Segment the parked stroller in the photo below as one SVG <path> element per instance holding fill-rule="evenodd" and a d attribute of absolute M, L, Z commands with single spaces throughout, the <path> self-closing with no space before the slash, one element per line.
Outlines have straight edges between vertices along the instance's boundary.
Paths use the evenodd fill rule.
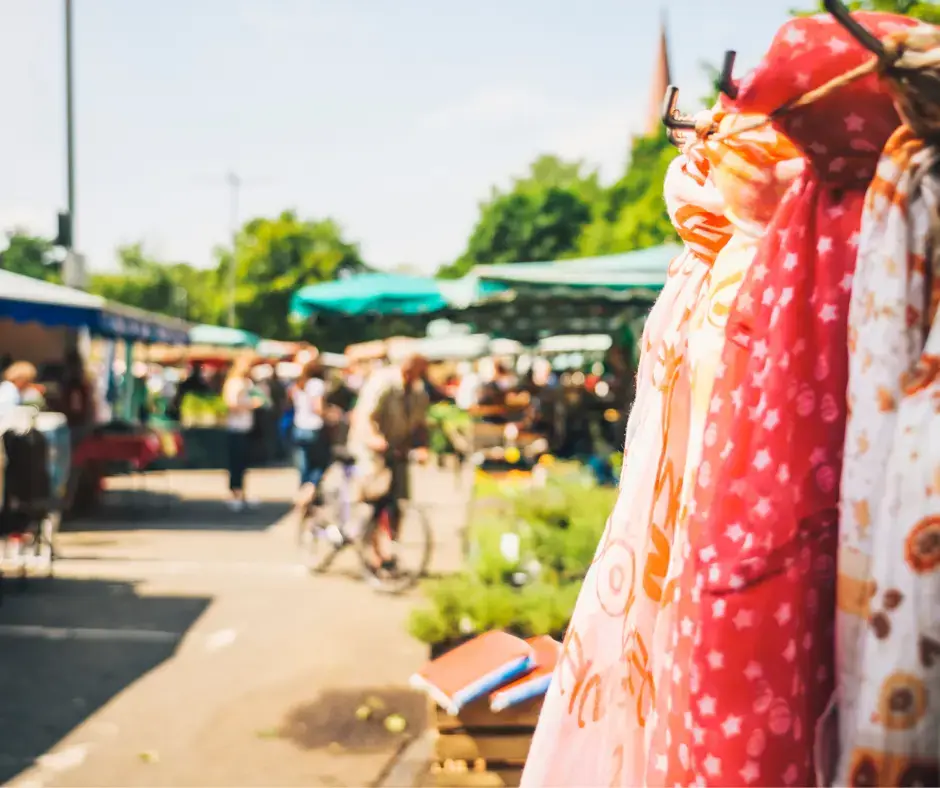
<path fill-rule="evenodd" d="M 71 457 L 70 435 L 65 415 L 57 413 L 42 413 L 31 407 L 19 407 L 0 418 L 0 545 L 0 578 L 15 577 L 22 583 L 31 575 L 51 576 L 55 557 L 55 540 L 66 503 Z"/>

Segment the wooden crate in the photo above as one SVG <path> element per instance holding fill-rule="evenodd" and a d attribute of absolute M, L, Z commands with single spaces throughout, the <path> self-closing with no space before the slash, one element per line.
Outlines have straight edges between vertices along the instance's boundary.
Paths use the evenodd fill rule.
<path fill-rule="evenodd" d="M 469 769 L 465 771 L 449 771 L 445 766 L 431 772 L 425 781 L 426 788 L 503 788 L 518 788 L 521 781 L 522 771 L 521 767 L 498 769 L 494 767 L 481 771 Z"/>
<path fill-rule="evenodd" d="M 469 705 L 457 717 L 449 715 L 433 704 L 429 717 L 437 730 L 435 749 L 435 762 L 428 777 L 427 785 L 437 788 L 484 788 L 503 786 L 518 786 L 543 701 L 540 697 L 498 713 L 490 711 L 487 697 Z"/>

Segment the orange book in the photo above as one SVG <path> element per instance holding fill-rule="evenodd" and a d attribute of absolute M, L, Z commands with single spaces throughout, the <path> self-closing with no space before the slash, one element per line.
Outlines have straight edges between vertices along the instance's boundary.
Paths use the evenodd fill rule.
<path fill-rule="evenodd" d="M 428 663 L 419 671 L 411 677 L 410 683 L 412 687 L 423 691 L 448 713 L 456 716 L 462 707 L 531 669 L 535 661 L 534 647 L 522 639 L 501 631 L 490 631 L 471 640 Z"/>
<path fill-rule="evenodd" d="M 562 644 L 546 635 L 528 639 L 535 655 L 534 666 L 530 672 L 491 694 L 490 699 L 490 707 L 493 712 L 500 711 L 546 693 L 562 650 Z"/>

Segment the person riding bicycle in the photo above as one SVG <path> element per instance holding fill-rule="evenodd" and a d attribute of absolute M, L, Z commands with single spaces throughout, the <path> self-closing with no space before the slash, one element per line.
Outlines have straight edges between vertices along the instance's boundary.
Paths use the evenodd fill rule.
<path fill-rule="evenodd" d="M 396 538 L 401 520 L 399 501 L 410 499 L 409 468 L 409 455 L 421 461 L 426 458 L 428 437 L 427 420 L 429 397 L 424 380 L 428 367 L 427 359 L 419 355 L 411 355 L 399 366 L 389 366 L 375 371 L 366 382 L 351 413 L 347 449 L 355 457 L 359 472 L 361 499 L 373 506 L 375 517 L 387 516 L 391 539 Z M 376 567 L 382 571 L 395 572 L 395 559 L 380 542 L 377 529 L 373 543 Z"/>

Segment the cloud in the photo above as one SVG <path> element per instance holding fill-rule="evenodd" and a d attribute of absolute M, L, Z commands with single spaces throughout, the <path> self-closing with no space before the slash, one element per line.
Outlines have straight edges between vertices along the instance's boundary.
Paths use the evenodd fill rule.
<path fill-rule="evenodd" d="M 455 102 L 443 105 L 425 114 L 420 120 L 420 126 L 437 131 L 443 131 L 465 126 L 484 127 L 500 126 L 522 120 L 540 119 L 562 109 L 545 97 L 523 86 L 502 86 L 488 88 L 477 91 Z"/>

